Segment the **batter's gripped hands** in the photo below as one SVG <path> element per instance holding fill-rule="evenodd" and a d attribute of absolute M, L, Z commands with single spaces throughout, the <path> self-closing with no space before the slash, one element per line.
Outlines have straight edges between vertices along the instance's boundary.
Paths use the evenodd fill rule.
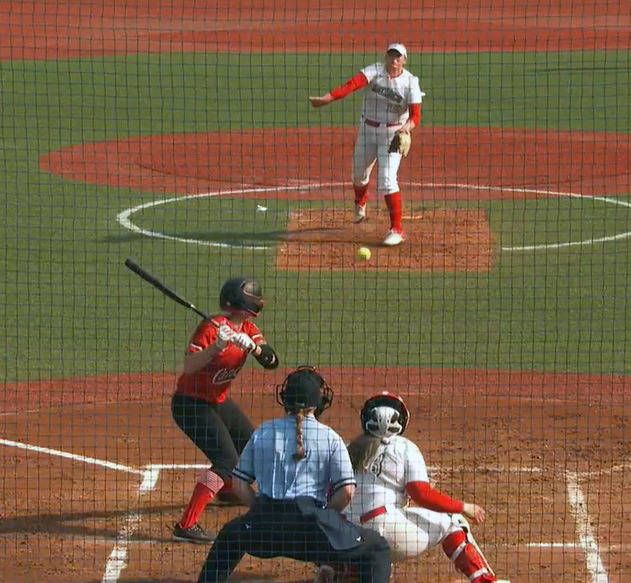
<path fill-rule="evenodd" d="M 218 349 L 222 350 L 226 347 L 229 342 L 233 341 L 234 337 L 237 334 L 228 325 L 224 324 L 219 327 L 216 340 L 215 345 Z"/>
<path fill-rule="evenodd" d="M 251 337 L 244 333 L 236 333 L 231 340 L 232 343 L 240 348 L 245 351 L 250 352 L 256 348 L 256 344 Z"/>
<path fill-rule="evenodd" d="M 329 104 L 334 100 L 330 93 L 325 94 L 327 95 L 321 96 L 309 96 L 309 100 L 312 106 L 315 108 L 321 107 Z"/>
<path fill-rule="evenodd" d="M 462 514 L 474 524 L 478 525 L 484 523 L 486 516 L 485 511 L 482 507 L 472 503 L 467 503 L 465 502 L 463 506 Z"/>

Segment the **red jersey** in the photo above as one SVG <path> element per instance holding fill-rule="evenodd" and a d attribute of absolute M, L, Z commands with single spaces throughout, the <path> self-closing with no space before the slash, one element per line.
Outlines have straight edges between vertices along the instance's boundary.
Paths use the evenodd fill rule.
<path fill-rule="evenodd" d="M 182 373 L 177 382 L 176 394 L 198 398 L 214 404 L 224 402 L 227 397 L 227 393 L 232 381 L 246 362 L 248 352 L 229 342 L 226 347 L 216 355 L 212 361 L 197 373 Z M 186 349 L 188 353 L 200 352 L 215 343 L 219 326 L 225 324 L 229 326 L 237 332 L 242 332 L 248 334 L 256 344 L 264 343 L 264 338 L 258 327 L 252 321 L 244 321 L 240 330 L 224 316 L 220 315 L 208 320 L 202 321 L 193 334 Z"/>

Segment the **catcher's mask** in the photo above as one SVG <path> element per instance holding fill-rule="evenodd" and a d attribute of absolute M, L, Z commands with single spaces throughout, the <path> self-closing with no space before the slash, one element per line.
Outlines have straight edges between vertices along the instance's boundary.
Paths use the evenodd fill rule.
<path fill-rule="evenodd" d="M 333 399 L 333 392 L 331 388 L 313 366 L 300 366 L 289 374 L 282 383 L 276 386 L 276 398 L 278 403 L 283 406 L 287 413 L 295 413 L 302 409 L 315 408 L 315 416 L 318 417 L 326 409 L 331 406 Z"/>
<path fill-rule="evenodd" d="M 244 311 L 256 317 L 263 307 L 264 303 L 261 286 L 256 280 L 243 277 L 236 277 L 226 281 L 221 288 L 219 302 L 222 310 L 230 311 L 231 310 Z"/>
<path fill-rule="evenodd" d="M 409 412 L 402 398 L 393 393 L 385 391 L 368 399 L 363 406 L 360 415 L 362 427 L 365 432 L 377 437 L 386 442 L 394 436 L 402 434 L 405 430 L 409 421 Z"/>

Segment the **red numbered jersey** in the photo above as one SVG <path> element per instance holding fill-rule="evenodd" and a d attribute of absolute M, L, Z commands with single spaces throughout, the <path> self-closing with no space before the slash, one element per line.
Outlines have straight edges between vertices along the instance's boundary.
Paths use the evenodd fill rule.
<path fill-rule="evenodd" d="M 230 342 L 222 351 L 218 353 L 208 365 L 196 373 L 184 373 L 178 378 L 176 394 L 198 398 L 211 403 L 223 403 L 227 397 L 227 393 L 232 381 L 246 362 L 248 353 Z M 203 350 L 215 343 L 218 331 L 218 326 L 226 324 L 238 332 L 246 333 L 258 344 L 264 343 L 264 338 L 258 327 L 250 321 L 245 321 L 238 330 L 225 316 L 216 316 L 209 320 L 203 320 L 193 334 L 188 344 L 187 353 L 193 353 Z"/>

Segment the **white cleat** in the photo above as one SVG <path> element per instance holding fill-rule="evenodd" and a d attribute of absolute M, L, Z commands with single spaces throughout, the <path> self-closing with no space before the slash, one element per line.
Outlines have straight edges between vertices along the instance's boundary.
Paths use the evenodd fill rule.
<path fill-rule="evenodd" d="M 405 238 L 404 233 L 391 229 L 388 233 L 383 241 L 383 245 L 388 246 L 396 246 L 404 242 Z"/>
<path fill-rule="evenodd" d="M 366 205 L 355 204 L 354 218 L 353 221 L 355 223 L 359 223 L 365 220 L 366 218 Z"/>

